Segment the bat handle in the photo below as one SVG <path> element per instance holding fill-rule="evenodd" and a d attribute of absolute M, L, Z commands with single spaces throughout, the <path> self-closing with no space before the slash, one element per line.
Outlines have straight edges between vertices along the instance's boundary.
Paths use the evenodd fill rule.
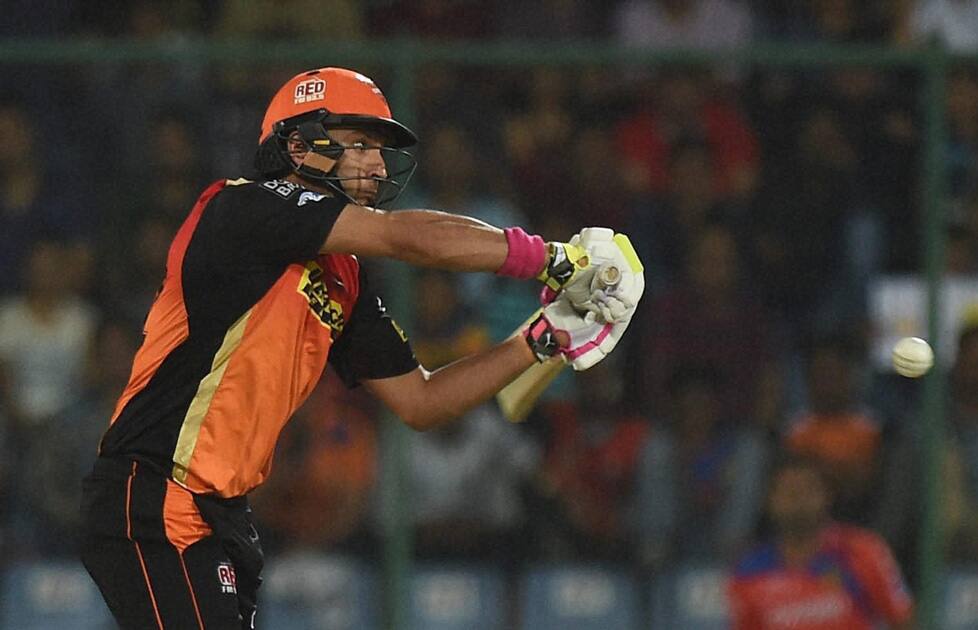
<path fill-rule="evenodd" d="M 598 283 L 601 289 L 605 289 L 612 288 L 618 284 L 621 280 L 621 273 L 618 267 L 613 265 L 608 265 L 600 268 L 597 273 Z"/>

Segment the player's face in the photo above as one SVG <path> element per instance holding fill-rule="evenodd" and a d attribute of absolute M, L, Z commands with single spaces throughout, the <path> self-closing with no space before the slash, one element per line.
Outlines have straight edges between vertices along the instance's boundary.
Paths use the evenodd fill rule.
<path fill-rule="evenodd" d="M 813 535 L 824 522 L 828 513 L 828 497 L 824 482 L 817 472 L 807 467 L 786 468 L 778 473 L 774 481 L 769 499 L 770 516 L 778 532 L 789 535 Z"/>
<path fill-rule="evenodd" d="M 334 129 L 329 132 L 333 140 L 346 148 L 337 161 L 335 172 L 347 194 L 359 203 L 365 205 L 371 205 L 377 198 L 379 180 L 387 177 L 386 166 L 382 156 L 383 139 L 380 135 L 359 129 Z"/>

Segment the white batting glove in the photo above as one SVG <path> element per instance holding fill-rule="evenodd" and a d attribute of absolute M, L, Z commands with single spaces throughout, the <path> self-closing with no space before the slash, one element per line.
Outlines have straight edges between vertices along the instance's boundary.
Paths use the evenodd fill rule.
<path fill-rule="evenodd" d="M 552 302 L 543 308 L 538 316 L 532 320 L 525 332 L 528 343 L 541 362 L 558 355 L 573 366 L 576 371 L 583 371 L 598 363 L 613 350 L 627 327 L 628 322 L 617 324 L 599 323 L 592 317 L 588 317 L 574 309 L 567 297 L 561 294 Z M 556 339 L 562 333 L 570 340 L 565 346 L 558 346 Z"/>
<path fill-rule="evenodd" d="M 621 233 L 615 234 L 612 229 L 591 227 L 584 229 L 570 240 L 570 244 L 580 246 L 588 252 L 589 264 L 564 287 L 563 292 L 577 311 L 590 313 L 592 318 L 605 323 L 623 323 L 630 319 L 644 291 L 644 268 L 627 236 Z M 601 270 L 614 266 L 620 273 L 620 279 L 614 285 L 606 286 Z"/>

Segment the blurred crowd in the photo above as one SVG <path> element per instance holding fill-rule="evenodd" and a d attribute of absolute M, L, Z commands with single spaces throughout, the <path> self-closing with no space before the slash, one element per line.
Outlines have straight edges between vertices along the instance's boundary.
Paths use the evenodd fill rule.
<path fill-rule="evenodd" d="M 889 542 L 910 577 L 923 493 L 918 386 L 880 370 L 868 359 L 873 333 L 866 297 L 875 278 L 922 271 L 922 78 L 911 70 L 857 66 L 782 68 L 672 64 L 657 67 L 533 66 L 524 67 L 425 66 L 415 76 L 412 126 L 420 136 L 418 175 L 399 205 L 446 209 L 564 240 L 584 225 L 607 225 L 630 235 L 646 265 L 648 289 L 624 342 L 612 358 L 586 373 L 561 378 L 525 425 L 511 425 L 489 404 L 446 429 L 409 436 L 404 475 L 416 552 L 419 558 L 476 560 L 507 565 L 534 560 L 583 559 L 626 562 L 649 572 L 691 561 L 734 561 L 762 532 L 771 466 L 787 452 L 824 465 L 834 518 L 875 530 Z M 0 539 L 4 559 L 72 554 L 78 490 L 140 342 L 142 320 L 161 280 L 169 241 L 207 182 L 248 175 L 266 99 L 299 68 L 295 64 L 104 62 L 88 65 L 4 64 L 0 79 Z M 226 37 L 329 41 L 415 36 L 429 41 L 530 39 L 572 43 L 584 40 L 643 48 L 723 48 L 770 42 L 942 45 L 961 53 L 978 52 L 978 1 L 745 0 L 499 1 L 473 0 L 228 0 L 126 1 L 16 0 L 6 2 L 2 37 L 67 36 L 182 42 Z M 379 457 L 379 409 L 364 394 L 327 377 L 286 429 L 269 484 L 253 497 L 271 552 L 304 547 L 377 557 L 382 510 L 376 493 L 386 474 Z M 504 337 L 535 308 L 532 286 L 493 277 L 417 273 L 411 339 L 421 362 L 433 369 Z M 978 561 L 978 320 L 964 322 L 949 382 L 944 481 L 948 550 L 953 559 Z M 978 274 L 978 62 L 953 63 L 946 97 L 947 275 Z M 390 90 L 389 67 L 358 67 Z"/>

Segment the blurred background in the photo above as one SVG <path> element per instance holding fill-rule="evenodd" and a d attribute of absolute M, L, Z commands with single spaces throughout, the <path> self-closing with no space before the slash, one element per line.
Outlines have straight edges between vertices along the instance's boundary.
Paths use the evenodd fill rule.
<path fill-rule="evenodd" d="M 606 225 L 629 234 L 645 263 L 648 289 L 623 344 L 594 370 L 558 379 L 526 424 L 510 425 L 490 403 L 446 429 L 420 434 L 401 427 L 369 398 L 327 376 L 283 433 L 270 482 L 252 497 L 269 557 L 259 617 L 267 628 L 726 628 L 731 613 L 725 585 L 745 552 L 774 535 L 768 499 L 772 470 L 789 453 L 823 465 L 832 518 L 878 533 L 898 560 L 924 628 L 978 628 L 978 2 L 971 0 L 170 0 L 1 0 L 0 44 L 0 628 L 106 628 L 106 611 L 75 556 L 79 488 L 140 341 L 142 321 L 162 278 L 168 242 L 204 187 L 214 179 L 249 176 L 263 110 L 279 84 L 303 69 L 327 65 L 351 66 L 377 80 L 398 118 L 418 132 L 420 168 L 399 206 L 449 210 L 563 241 L 583 226 Z M 369 261 L 388 288 L 384 294 L 425 366 L 435 368 L 506 337 L 535 307 L 533 283 L 407 269 Z M 888 358 L 893 341 L 909 334 L 932 340 L 939 368 L 919 381 L 893 375 Z"/>

